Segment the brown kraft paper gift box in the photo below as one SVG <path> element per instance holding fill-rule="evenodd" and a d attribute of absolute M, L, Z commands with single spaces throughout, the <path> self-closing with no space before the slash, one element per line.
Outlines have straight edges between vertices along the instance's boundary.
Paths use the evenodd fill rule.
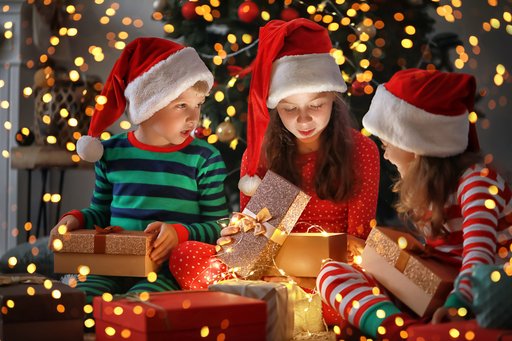
<path fill-rule="evenodd" d="M 421 317 L 432 314 L 437 308 L 443 305 L 453 286 L 453 282 L 459 271 L 458 267 L 448 264 L 444 264 L 433 258 L 422 256 L 417 252 L 423 249 L 422 245 L 411 236 L 389 228 L 375 227 L 368 236 L 362 258 L 362 267 L 375 278 L 378 282 L 412 310 Z M 417 251 L 406 251 L 405 248 L 412 249 Z"/>
<path fill-rule="evenodd" d="M 275 258 L 275 267 L 266 272 L 265 276 L 282 276 L 278 269 L 282 270 L 287 276 L 310 278 L 316 278 L 321 268 L 323 261 L 330 260 L 346 262 L 347 258 L 347 235 L 344 233 L 328 233 L 324 232 L 318 233 L 291 233 L 287 238 L 278 252 Z"/>
<path fill-rule="evenodd" d="M 233 242 L 225 246 L 218 253 L 218 257 L 232 269 L 245 279 L 259 279 L 273 263 L 273 259 L 286 238 L 293 228 L 310 199 L 311 198 L 297 187 L 273 172 L 268 171 L 255 193 L 242 213 L 234 213 L 231 218 L 230 226 L 240 226 L 240 232 L 232 236 Z"/>

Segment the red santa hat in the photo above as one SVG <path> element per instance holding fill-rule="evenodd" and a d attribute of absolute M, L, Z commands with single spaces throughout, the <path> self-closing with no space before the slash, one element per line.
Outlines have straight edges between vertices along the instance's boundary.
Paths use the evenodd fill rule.
<path fill-rule="evenodd" d="M 449 73 L 430 70 L 408 69 L 397 72 L 387 83 L 379 85 L 367 113 L 363 118 L 362 124 L 369 132 L 390 143 L 404 150 L 423 156 L 446 157 L 457 155 L 467 150 L 472 151 L 479 151 L 479 145 L 475 125 L 470 123 L 468 114 L 473 111 L 476 82 L 474 76 L 458 73 Z"/>
<path fill-rule="evenodd" d="M 291 95 L 303 93 L 314 93 L 331 91 L 345 92 L 347 87 L 343 79 L 338 65 L 330 54 L 332 47 L 331 41 L 327 30 L 321 26 L 307 19 L 300 18 L 290 21 L 273 20 L 260 29 L 258 51 L 253 66 L 248 105 L 247 150 L 248 165 L 247 172 L 241 179 L 239 183 L 239 189 L 245 194 L 251 196 L 256 190 L 261 180 L 256 174 L 259 163 L 262 143 L 269 121 L 269 113 L 268 108 L 272 109 L 276 107 L 280 100 Z"/>
<path fill-rule="evenodd" d="M 205 82 L 210 90 L 213 84 L 213 77 L 211 73 L 193 48 L 185 47 L 169 40 L 158 38 L 138 38 L 127 45 L 116 62 L 106 82 L 101 94 L 106 103 L 102 105 L 97 105 L 90 124 L 88 135 L 81 137 L 77 143 L 77 152 L 82 159 L 90 162 L 94 162 L 100 159 L 103 153 L 103 147 L 98 138 L 100 134 L 121 117 L 124 112 L 128 101 L 128 113 L 132 123 L 139 124 L 150 118 L 158 111 L 167 105 L 187 89 L 199 81 Z"/>

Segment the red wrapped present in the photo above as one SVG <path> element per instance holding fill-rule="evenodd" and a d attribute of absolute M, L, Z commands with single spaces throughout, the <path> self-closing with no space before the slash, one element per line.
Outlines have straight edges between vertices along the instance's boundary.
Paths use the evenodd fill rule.
<path fill-rule="evenodd" d="M 462 340 L 480 340 L 485 341 L 489 340 L 512 341 L 512 330 L 489 329 L 480 327 L 476 322 L 476 320 L 465 321 L 437 324 L 431 324 L 411 326 L 407 331 L 408 336 L 407 340 L 414 341 L 422 340 L 427 341 Z"/>
<path fill-rule="evenodd" d="M 5 341 L 51 341 L 56 340 L 83 341 L 83 318 L 84 314 L 83 307 L 85 303 L 85 294 L 79 290 L 49 279 L 39 275 L 21 274 L 1 274 L 0 279 L 0 305 L 1 309 L 0 320 L 0 340 Z"/>
<path fill-rule="evenodd" d="M 221 292 L 201 291 L 176 291 L 178 292 L 146 293 L 139 295 L 124 295 L 124 297 L 107 302 L 101 297 L 94 297 L 94 315 L 96 322 L 96 341 L 111 340 L 157 341 L 178 340 L 246 340 L 260 341 L 266 339 L 266 305 L 264 301 Z"/>

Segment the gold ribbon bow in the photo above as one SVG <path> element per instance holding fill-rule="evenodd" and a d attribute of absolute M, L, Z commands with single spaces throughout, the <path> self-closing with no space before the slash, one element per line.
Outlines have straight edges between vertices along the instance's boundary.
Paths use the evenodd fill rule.
<path fill-rule="evenodd" d="M 0 275 L 0 286 L 4 286 L 24 283 L 29 284 L 43 284 L 44 282 L 47 278 L 38 276 L 27 276 L 7 275 Z"/>
<path fill-rule="evenodd" d="M 269 210 L 265 206 L 256 214 L 256 218 L 254 218 L 247 216 L 239 222 L 244 232 L 247 232 L 254 228 L 254 235 L 260 235 L 266 233 L 266 229 L 264 225 L 265 222 L 269 221 L 272 217 Z"/>

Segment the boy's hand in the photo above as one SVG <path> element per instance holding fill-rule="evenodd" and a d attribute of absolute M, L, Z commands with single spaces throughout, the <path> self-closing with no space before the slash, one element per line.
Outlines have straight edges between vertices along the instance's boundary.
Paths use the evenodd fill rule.
<path fill-rule="evenodd" d="M 162 222 L 157 221 L 149 224 L 144 231 L 146 233 L 153 233 L 157 234 L 157 236 L 153 243 L 153 247 L 150 253 L 150 257 L 152 261 L 159 265 L 169 258 L 172 249 L 178 245 L 178 237 L 177 233 L 172 224 L 169 224 Z"/>
<path fill-rule="evenodd" d="M 226 245 L 232 242 L 232 238 L 230 236 L 240 232 L 240 228 L 235 226 L 230 226 L 223 228 L 221 231 L 221 236 L 217 241 L 217 245 L 222 246 Z"/>
<path fill-rule="evenodd" d="M 72 215 L 68 215 L 66 216 L 65 216 L 54 226 L 50 232 L 50 237 L 53 233 L 57 233 L 60 226 L 64 225 L 66 226 L 66 230 L 67 232 L 75 230 L 80 228 L 80 224 L 79 220 Z M 53 239 L 49 238 L 48 244 L 48 248 L 53 251 Z"/>

